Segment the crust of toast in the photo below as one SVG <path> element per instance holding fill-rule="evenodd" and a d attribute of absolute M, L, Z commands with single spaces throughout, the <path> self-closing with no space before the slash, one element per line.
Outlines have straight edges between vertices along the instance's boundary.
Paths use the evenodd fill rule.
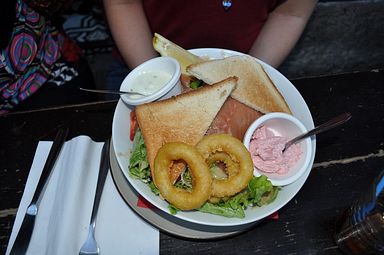
<path fill-rule="evenodd" d="M 238 76 L 238 84 L 235 90 L 232 92 L 231 97 L 254 109 L 263 113 L 274 112 L 285 112 L 291 114 L 291 112 L 285 100 L 265 71 L 262 65 L 256 61 L 253 57 L 246 55 L 239 56 L 232 56 L 227 58 L 208 61 L 196 64 L 193 64 L 187 67 L 187 72 L 191 75 L 209 84 L 211 84 L 224 79 L 230 76 Z"/>
<path fill-rule="evenodd" d="M 215 117 L 226 100 L 235 88 L 237 84 L 237 77 L 230 77 L 220 82 L 216 83 L 211 86 L 206 86 L 165 100 L 144 104 L 136 107 L 136 113 L 138 124 L 141 130 L 147 150 L 147 158 L 152 172 L 153 170 L 153 163 L 159 149 L 167 142 L 182 142 L 193 145 L 202 139 Z"/>

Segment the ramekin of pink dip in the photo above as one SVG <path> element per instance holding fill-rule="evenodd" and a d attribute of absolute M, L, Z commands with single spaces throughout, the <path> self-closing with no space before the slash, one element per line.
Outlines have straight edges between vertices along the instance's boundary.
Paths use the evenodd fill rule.
<path fill-rule="evenodd" d="M 310 171 L 309 166 L 313 151 L 311 144 L 311 138 L 306 138 L 291 146 L 283 152 L 284 145 L 291 139 L 308 131 L 303 123 L 298 119 L 292 115 L 284 113 L 275 112 L 266 114 L 255 120 L 250 126 L 246 132 L 243 141 L 244 144 L 250 153 L 254 164 L 254 175 L 257 176 L 263 175 L 267 176 L 274 186 L 285 186 L 297 180 L 305 171 Z"/>

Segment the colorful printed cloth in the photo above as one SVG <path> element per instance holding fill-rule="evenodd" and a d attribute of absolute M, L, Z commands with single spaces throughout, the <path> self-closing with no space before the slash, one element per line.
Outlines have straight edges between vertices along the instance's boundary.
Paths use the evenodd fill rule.
<path fill-rule="evenodd" d="M 16 9 L 16 19 L 12 35 L 7 47 L 3 49 L 0 55 L 0 115 L 9 112 L 14 106 L 34 93 L 45 83 L 55 78 L 56 84 L 60 85 L 70 80 L 78 74 L 73 67 L 62 68 L 67 65 L 61 52 L 65 45 L 66 39 L 58 29 L 51 25 L 50 21 L 32 9 L 21 0 L 17 0 Z M 66 71 L 65 78 L 59 79 L 62 75 L 60 70 Z M 77 58 L 70 55 L 72 60 Z"/>

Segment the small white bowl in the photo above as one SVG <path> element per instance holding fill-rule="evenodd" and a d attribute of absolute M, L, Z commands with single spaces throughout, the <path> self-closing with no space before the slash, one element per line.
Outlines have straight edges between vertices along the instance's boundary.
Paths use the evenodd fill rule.
<path fill-rule="evenodd" d="M 284 113 L 277 112 L 275 113 L 268 113 L 255 120 L 250 126 L 246 132 L 244 137 L 243 142 L 247 149 L 249 149 L 251 139 L 255 130 L 262 126 L 264 126 L 273 132 L 277 136 L 282 136 L 288 138 L 289 140 L 303 133 L 307 132 L 307 130 L 303 123 L 294 116 Z M 310 138 L 309 137 L 302 140 L 297 143 L 301 148 L 302 153 L 300 158 L 293 167 L 292 166 L 286 174 L 269 173 L 261 171 L 254 166 L 254 176 L 266 175 L 268 178 L 274 186 L 284 186 L 294 182 L 303 174 L 307 171 L 310 171 L 309 166 L 313 152 Z"/>
<path fill-rule="evenodd" d="M 132 91 L 143 92 L 148 95 L 143 96 L 137 95 L 121 95 L 121 98 L 125 104 L 134 106 L 154 101 L 162 100 L 176 95 L 180 94 L 182 89 L 180 81 L 181 70 L 178 62 L 176 59 L 169 57 L 156 57 L 143 63 L 130 72 L 123 81 L 120 87 L 120 91 Z M 151 76 L 148 74 L 154 74 L 158 77 L 162 75 L 167 75 L 166 80 L 152 80 L 152 82 L 160 82 L 157 83 L 159 87 L 152 91 L 146 90 L 145 86 L 133 87 L 138 84 L 138 79 L 141 79 L 145 74 Z M 145 85 L 149 84 L 147 81 Z"/>

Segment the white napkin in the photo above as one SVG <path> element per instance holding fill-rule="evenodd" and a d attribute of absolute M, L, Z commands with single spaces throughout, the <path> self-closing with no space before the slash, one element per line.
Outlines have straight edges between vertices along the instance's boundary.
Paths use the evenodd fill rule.
<path fill-rule="evenodd" d="M 39 208 L 39 213 L 36 219 L 35 226 L 28 249 L 27 254 L 78 254 L 81 247 L 87 236 L 95 193 L 101 153 L 103 143 L 98 143 L 85 136 L 79 136 L 65 143 L 53 170 Z M 96 224 L 96 236 L 100 249 L 100 254 L 159 254 L 159 231 L 136 215 L 123 200 L 117 190 L 109 172 L 108 174 L 100 203 Z M 49 152 L 52 142 L 40 142 L 38 146 L 16 217 L 6 253 L 8 255 L 18 232 L 28 205 L 31 200 Z"/>

